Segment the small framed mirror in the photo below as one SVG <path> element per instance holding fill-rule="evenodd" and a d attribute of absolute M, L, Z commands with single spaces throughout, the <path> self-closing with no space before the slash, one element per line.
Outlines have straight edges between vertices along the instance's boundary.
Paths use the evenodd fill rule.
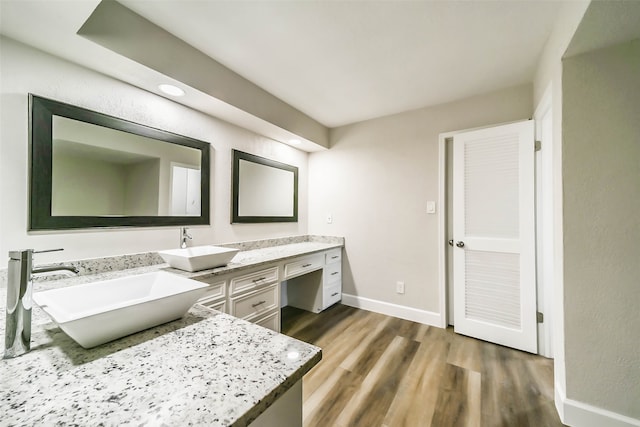
<path fill-rule="evenodd" d="M 232 223 L 294 222 L 298 222 L 298 168 L 290 165 L 261 157 L 236 150 L 233 150 Z"/>
<path fill-rule="evenodd" d="M 103 227 L 200 225 L 209 224 L 210 160 L 210 144 L 204 142 L 71 105 L 29 94 L 30 114 L 30 230 L 52 230 Z"/>

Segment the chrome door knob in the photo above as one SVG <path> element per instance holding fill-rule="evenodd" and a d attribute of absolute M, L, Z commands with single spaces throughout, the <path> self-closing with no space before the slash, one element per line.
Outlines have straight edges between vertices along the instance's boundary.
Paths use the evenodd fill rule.
<path fill-rule="evenodd" d="M 449 239 L 451 240 L 448 240 L 448 244 L 451 246 L 455 245 L 454 244 L 454 240 L 453 239 Z"/>
<path fill-rule="evenodd" d="M 456 241 L 456 246 L 460 248 L 463 248 L 465 245 L 463 241 L 458 241 L 457 243 Z"/>

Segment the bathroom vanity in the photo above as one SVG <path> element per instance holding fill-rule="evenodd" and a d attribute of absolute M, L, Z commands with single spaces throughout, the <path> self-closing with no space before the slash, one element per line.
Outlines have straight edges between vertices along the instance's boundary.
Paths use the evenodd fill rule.
<path fill-rule="evenodd" d="M 126 425 L 291 426 L 302 425 L 302 377 L 321 360 L 321 349 L 270 330 L 280 330 L 280 286 L 288 288 L 289 302 L 313 311 L 320 310 L 339 299 L 341 282 L 336 271 L 341 272 L 342 241 L 305 241 L 277 242 L 277 246 L 241 246 L 237 257 L 227 267 L 192 273 L 175 270 L 157 262 L 153 254 L 125 256 L 102 267 L 102 274 L 86 274 L 95 270 L 92 261 L 75 263 L 86 275 L 53 281 L 35 281 L 35 292 L 56 288 L 162 270 L 209 283 L 208 294 L 182 318 L 87 350 L 76 343 L 56 326 L 38 306 L 33 309 L 31 351 L 19 357 L 0 361 L 0 411 L 3 425 Z M 6 301 L 6 285 L 0 284 L 0 301 Z M 5 318 L 5 306 L 1 304 L 0 317 Z M 4 336 L 3 321 L 0 327 L 0 336 Z M 258 327 L 253 322 L 270 328 Z"/>
<path fill-rule="evenodd" d="M 312 242 L 308 241 L 268 247 L 239 252 L 230 264 L 224 267 L 192 273 L 171 269 L 166 270 L 209 284 L 209 288 L 199 303 L 206 306 L 279 332 L 280 328 L 280 310 L 282 306 L 288 305 L 317 313 L 340 301 L 342 293 L 342 242 Z"/>

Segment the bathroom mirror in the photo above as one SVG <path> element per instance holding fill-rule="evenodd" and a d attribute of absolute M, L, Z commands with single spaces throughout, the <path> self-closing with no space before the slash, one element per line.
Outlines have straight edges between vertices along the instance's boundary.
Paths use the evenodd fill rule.
<path fill-rule="evenodd" d="M 208 143 L 30 94 L 29 98 L 30 112 L 30 230 L 49 230 L 100 227 L 128 227 L 191 225 L 209 224 L 209 203 L 210 147 Z"/>
<path fill-rule="evenodd" d="M 298 168 L 290 165 L 239 151 L 233 149 L 233 156 L 232 223 L 288 222 L 298 222 Z"/>

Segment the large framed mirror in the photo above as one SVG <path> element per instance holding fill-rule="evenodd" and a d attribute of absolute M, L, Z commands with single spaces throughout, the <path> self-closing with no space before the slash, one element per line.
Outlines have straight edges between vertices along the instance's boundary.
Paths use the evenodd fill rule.
<path fill-rule="evenodd" d="M 51 230 L 102 227 L 135 227 L 201 225 L 210 223 L 209 207 L 210 179 L 210 144 L 205 142 L 30 94 L 29 98 L 30 114 L 30 209 L 29 230 Z"/>
<path fill-rule="evenodd" d="M 261 157 L 233 149 L 232 219 L 232 223 L 292 222 L 298 222 L 298 168 L 290 165 Z"/>

